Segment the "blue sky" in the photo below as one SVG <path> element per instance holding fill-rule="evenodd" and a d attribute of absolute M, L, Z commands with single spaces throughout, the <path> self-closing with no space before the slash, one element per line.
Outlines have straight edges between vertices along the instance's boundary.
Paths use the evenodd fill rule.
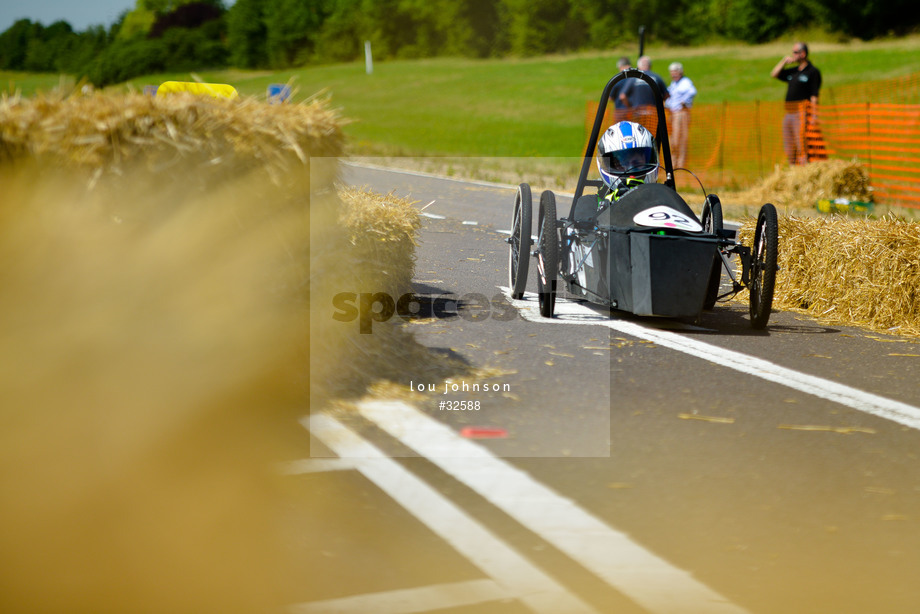
<path fill-rule="evenodd" d="M 82 31 L 92 25 L 102 25 L 107 28 L 114 23 L 123 12 L 134 9 L 136 0 L 0 0 L 0 32 L 7 30 L 16 20 L 24 18 L 47 25 L 59 20 L 68 21 L 75 31 Z M 233 3 L 225 0 L 224 5 L 229 7 Z"/>
<path fill-rule="evenodd" d="M 107 27 L 116 21 L 122 12 L 135 8 L 136 0 L 0 0 L 0 31 L 4 31 L 19 19 L 25 18 L 47 25 L 59 20 L 67 21 L 77 31 L 81 31 L 92 25 L 102 25 Z"/>

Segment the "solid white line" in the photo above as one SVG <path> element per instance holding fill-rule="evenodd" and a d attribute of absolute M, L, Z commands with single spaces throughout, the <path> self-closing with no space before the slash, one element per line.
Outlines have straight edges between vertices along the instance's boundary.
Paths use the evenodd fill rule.
<path fill-rule="evenodd" d="M 568 324 L 593 324 L 602 325 L 622 333 L 658 344 L 746 374 L 754 376 L 885 419 L 920 430 L 920 408 L 819 377 L 810 375 L 732 350 L 722 348 L 668 331 L 649 328 L 633 322 L 611 319 L 581 304 L 557 298 L 557 317 L 549 319 L 540 316 L 536 295 L 528 292 L 522 300 L 511 299 L 507 288 L 500 287 L 511 303 L 519 310 L 524 318 L 533 322 Z"/>
<path fill-rule="evenodd" d="M 519 600 L 538 613 L 555 614 L 560 612 L 591 613 L 596 612 L 504 543 L 454 504 L 417 477 L 335 419 L 329 415 L 315 414 L 301 422 L 332 451 L 353 463 L 356 469 L 453 547 L 458 552 L 482 570 L 510 595 Z M 404 612 L 420 611 L 408 609 Z"/>
<path fill-rule="evenodd" d="M 682 570 L 638 545 L 625 534 L 610 527 L 575 504 L 494 455 L 485 447 L 462 438 L 448 426 L 399 401 L 386 402 L 370 401 L 357 405 L 361 414 L 467 486 L 616 589 L 643 607 L 656 614 L 738 614 L 744 611 Z"/>
<path fill-rule="evenodd" d="M 340 162 L 345 165 L 354 167 L 419 177 L 492 188 L 517 190 L 519 186 L 517 185 L 499 183 L 449 177 L 421 171 L 416 171 L 401 169 L 361 162 L 346 158 L 341 158 Z"/>
<path fill-rule="evenodd" d="M 312 458 L 286 462 L 279 465 L 279 471 L 285 475 L 299 475 L 311 473 L 346 470 L 354 470 L 355 466 L 353 462 L 347 459 L 335 458 Z"/>
<path fill-rule="evenodd" d="M 428 612 L 439 609 L 472 605 L 514 597 L 492 580 L 482 579 L 471 581 L 427 586 L 423 587 L 360 595 L 336 599 L 298 604 L 290 607 L 289 611 L 295 614 L 405 614 Z"/>

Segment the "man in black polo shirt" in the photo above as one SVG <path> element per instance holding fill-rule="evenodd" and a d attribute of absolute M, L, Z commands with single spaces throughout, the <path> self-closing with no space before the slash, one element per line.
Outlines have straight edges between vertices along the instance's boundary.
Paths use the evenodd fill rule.
<path fill-rule="evenodd" d="M 802 133 L 805 123 L 815 116 L 821 82 L 821 73 L 808 59 L 808 49 L 805 43 L 797 42 L 793 44 L 792 55 L 782 58 L 771 72 L 771 76 L 788 83 L 786 98 L 786 111 L 783 121 L 783 129 L 784 149 L 790 164 L 805 164 L 807 160 Z M 802 101 L 810 101 L 809 105 Z"/>

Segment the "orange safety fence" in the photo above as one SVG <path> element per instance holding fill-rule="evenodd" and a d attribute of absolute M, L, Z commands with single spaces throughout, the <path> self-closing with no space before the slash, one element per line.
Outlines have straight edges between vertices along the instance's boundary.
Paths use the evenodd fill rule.
<path fill-rule="evenodd" d="M 686 167 L 696 175 L 708 191 L 723 188 L 743 188 L 755 184 L 789 162 L 784 149 L 783 120 L 786 114 L 795 115 L 799 139 L 795 144 L 809 162 L 828 158 L 857 159 L 867 167 L 876 202 L 920 209 L 920 104 L 869 102 L 818 105 L 816 114 L 807 100 L 796 107 L 780 101 L 750 101 L 700 105 L 695 105 L 691 111 Z M 920 101 L 920 73 L 910 76 L 872 84 L 842 87 L 831 90 L 822 99 L 828 102 L 850 96 L 858 99 L 861 93 L 871 92 L 875 99 L 883 97 Z M 591 130 L 598 103 L 590 100 L 586 107 L 585 123 L 586 137 Z M 689 173 L 677 171 L 675 178 L 680 186 L 694 186 L 697 182 Z M 639 120 L 654 132 L 656 122 L 630 117 Z M 609 110 L 603 126 L 610 125 L 616 119 Z"/>
<path fill-rule="evenodd" d="M 828 146 L 837 158 L 858 159 L 867 167 L 875 198 L 880 202 L 916 208 L 920 208 L 920 104 L 859 103 L 821 106 L 820 116 Z"/>

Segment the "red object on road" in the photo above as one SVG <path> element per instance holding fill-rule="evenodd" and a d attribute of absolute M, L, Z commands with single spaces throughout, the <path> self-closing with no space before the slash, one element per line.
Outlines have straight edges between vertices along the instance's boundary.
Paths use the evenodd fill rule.
<path fill-rule="evenodd" d="M 460 432 L 461 436 L 473 439 L 483 439 L 504 438 L 508 438 L 508 432 L 506 429 L 495 427 L 463 427 Z"/>

